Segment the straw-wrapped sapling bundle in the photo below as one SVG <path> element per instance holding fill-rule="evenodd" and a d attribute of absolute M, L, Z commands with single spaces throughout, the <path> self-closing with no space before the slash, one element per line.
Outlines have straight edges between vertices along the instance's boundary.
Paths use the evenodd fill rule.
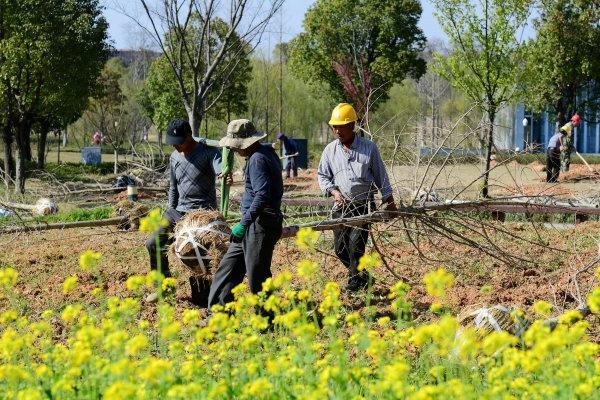
<path fill-rule="evenodd" d="M 231 231 L 224 218 L 220 212 L 216 211 L 201 210 L 188 213 L 176 224 L 174 231 L 174 241 L 171 246 L 171 250 L 177 258 L 197 276 L 212 276 L 215 272 L 223 256 L 228 248 Z"/>

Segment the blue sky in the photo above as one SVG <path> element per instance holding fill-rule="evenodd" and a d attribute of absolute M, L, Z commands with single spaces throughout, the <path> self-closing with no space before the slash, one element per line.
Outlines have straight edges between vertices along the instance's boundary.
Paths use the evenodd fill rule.
<path fill-rule="evenodd" d="M 102 3 L 106 6 L 105 15 L 109 23 L 109 34 L 114 46 L 121 49 L 126 48 L 134 48 L 139 47 L 140 39 L 140 35 L 133 34 L 137 28 L 130 18 L 121 14 L 118 10 L 114 0 L 103 0 Z M 287 0 L 284 6 L 283 13 L 283 41 L 289 40 L 302 31 L 302 22 L 304 13 L 315 0 Z M 423 13 L 419 25 L 424 32 L 428 39 L 442 39 L 445 37 L 437 21 L 433 15 L 433 8 L 428 0 L 422 1 Z M 267 38 L 263 40 L 263 44 L 267 47 L 269 42 L 272 46 L 279 41 L 279 33 L 273 33 L 271 40 Z M 273 30 L 279 30 L 279 19 L 277 16 Z"/>

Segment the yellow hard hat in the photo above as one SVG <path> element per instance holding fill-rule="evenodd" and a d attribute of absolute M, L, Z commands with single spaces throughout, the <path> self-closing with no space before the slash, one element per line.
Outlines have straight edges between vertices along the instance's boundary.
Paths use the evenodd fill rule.
<path fill-rule="evenodd" d="M 349 123 L 357 121 L 357 115 L 352 105 L 345 103 L 340 103 L 333 109 L 329 123 L 329 125 L 345 125 Z"/>

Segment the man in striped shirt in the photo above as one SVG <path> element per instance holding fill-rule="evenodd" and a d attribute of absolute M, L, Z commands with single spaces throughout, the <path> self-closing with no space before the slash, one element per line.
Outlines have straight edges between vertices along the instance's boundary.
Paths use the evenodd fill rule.
<path fill-rule="evenodd" d="M 318 169 L 318 179 L 321 190 L 328 196 L 332 196 L 335 201 L 332 212 L 332 218 L 351 217 L 367 214 L 375 210 L 374 195 L 378 190 L 381 194 L 383 207 L 389 211 L 396 211 L 392 190 L 385 167 L 376 144 L 358 135 L 354 131 L 357 118 L 355 110 L 350 104 L 341 103 L 333 111 L 329 123 L 337 139 L 327 145 L 322 154 Z M 334 245 L 335 253 L 349 271 L 349 277 L 346 289 L 350 291 L 357 291 L 367 286 L 370 278 L 366 271 L 357 271 L 359 260 L 364 254 L 368 236 L 369 224 L 356 227 L 345 227 L 334 231 Z"/>

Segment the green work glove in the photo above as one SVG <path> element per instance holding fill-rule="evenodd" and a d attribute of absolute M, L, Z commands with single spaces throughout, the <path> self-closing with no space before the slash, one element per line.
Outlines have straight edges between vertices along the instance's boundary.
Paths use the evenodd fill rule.
<path fill-rule="evenodd" d="M 232 238 L 238 239 L 238 240 L 243 238 L 246 232 L 246 226 L 240 223 L 238 223 L 232 228 L 231 232 Z"/>

